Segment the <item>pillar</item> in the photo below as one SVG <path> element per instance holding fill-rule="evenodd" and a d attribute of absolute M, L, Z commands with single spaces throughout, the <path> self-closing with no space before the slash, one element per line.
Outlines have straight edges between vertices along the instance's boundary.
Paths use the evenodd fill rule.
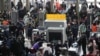
<path fill-rule="evenodd" d="M 11 0 L 8 0 L 7 7 L 8 7 L 8 11 L 11 11 Z"/>
<path fill-rule="evenodd" d="M 77 0 L 76 3 L 76 9 L 78 20 L 78 24 L 80 24 L 79 12 L 79 0 Z"/>
<path fill-rule="evenodd" d="M 14 5 L 16 2 L 17 1 L 13 0 Z"/>
<path fill-rule="evenodd" d="M 51 12 L 54 12 L 54 0 L 51 0 Z"/>
<path fill-rule="evenodd" d="M 29 1 L 31 0 L 26 0 L 26 9 L 29 10 L 30 8 L 30 2 Z"/>
<path fill-rule="evenodd" d="M 94 0 L 94 4 L 96 5 L 97 0 Z"/>
<path fill-rule="evenodd" d="M 4 10 L 4 0 L 0 0 L 0 12 L 2 13 Z"/>

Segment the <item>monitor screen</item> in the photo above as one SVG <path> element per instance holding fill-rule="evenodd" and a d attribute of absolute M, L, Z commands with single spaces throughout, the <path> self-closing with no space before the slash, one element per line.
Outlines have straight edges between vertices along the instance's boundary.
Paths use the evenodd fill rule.
<path fill-rule="evenodd" d="M 49 41 L 56 41 L 60 40 L 62 43 L 62 36 L 63 38 L 62 32 L 49 32 Z"/>

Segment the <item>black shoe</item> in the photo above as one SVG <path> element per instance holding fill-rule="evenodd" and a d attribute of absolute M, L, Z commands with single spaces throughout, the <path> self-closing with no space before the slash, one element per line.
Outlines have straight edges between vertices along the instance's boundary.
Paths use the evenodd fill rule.
<path fill-rule="evenodd" d="M 85 56 L 87 55 L 83 55 L 81 56 Z"/>

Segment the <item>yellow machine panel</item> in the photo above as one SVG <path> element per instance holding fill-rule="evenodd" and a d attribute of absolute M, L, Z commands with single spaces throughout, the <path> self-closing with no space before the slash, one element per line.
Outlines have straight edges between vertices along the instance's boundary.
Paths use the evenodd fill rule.
<path fill-rule="evenodd" d="M 55 20 L 53 21 L 58 20 L 56 21 L 61 20 L 66 20 L 66 15 L 64 14 L 46 14 L 46 20 Z"/>

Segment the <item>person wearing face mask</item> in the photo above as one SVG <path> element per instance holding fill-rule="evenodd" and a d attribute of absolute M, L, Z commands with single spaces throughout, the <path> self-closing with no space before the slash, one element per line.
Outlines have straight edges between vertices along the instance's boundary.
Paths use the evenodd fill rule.
<path fill-rule="evenodd" d="M 77 40 L 78 30 L 78 25 L 76 21 L 75 20 L 72 24 L 72 27 L 71 28 L 74 40 L 75 42 Z"/>
<path fill-rule="evenodd" d="M 66 33 L 68 40 L 69 48 L 73 42 L 73 36 L 71 28 L 71 25 L 69 23 L 68 26 L 66 29 Z"/>

